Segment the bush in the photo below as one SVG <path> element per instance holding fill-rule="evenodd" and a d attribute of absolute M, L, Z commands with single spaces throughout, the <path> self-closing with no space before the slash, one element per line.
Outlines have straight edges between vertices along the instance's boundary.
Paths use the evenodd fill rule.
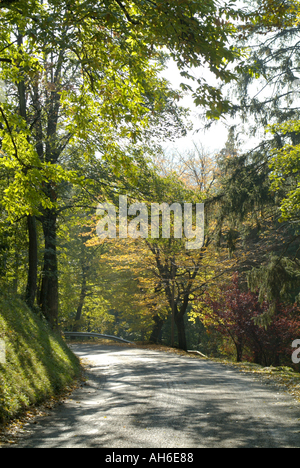
<path fill-rule="evenodd" d="M 295 305 L 277 304 L 277 313 L 273 316 L 272 323 L 266 328 L 255 325 L 254 319 L 268 311 L 269 305 L 265 302 L 261 304 L 258 299 L 258 295 L 249 291 L 242 291 L 239 287 L 238 280 L 238 276 L 234 275 L 233 280 L 231 285 L 223 289 L 221 296 L 216 299 L 207 294 L 204 300 L 201 300 L 205 310 L 202 315 L 205 321 L 216 328 L 221 334 L 230 337 L 235 346 L 237 362 L 241 362 L 246 356 L 248 360 L 265 366 L 285 364 L 291 365 L 292 344 L 293 340 L 300 337 L 300 323 L 299 308 Z"/>

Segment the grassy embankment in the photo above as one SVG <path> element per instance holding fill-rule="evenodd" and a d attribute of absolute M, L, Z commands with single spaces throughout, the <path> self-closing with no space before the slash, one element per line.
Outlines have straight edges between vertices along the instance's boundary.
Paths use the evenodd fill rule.
<path fill-rule="evenodd" d="M 16 416 L 27 408 L 55 395 L 71 383 L 80 372 L 80 362 L 69 349 L 61 337 L 50 331 L 46 323 L 33 313 L 19 300 L 0 296 L 0 340 L 4 340 L 5 346 L 6 363 L 0 362 L 0 423 Z"/>

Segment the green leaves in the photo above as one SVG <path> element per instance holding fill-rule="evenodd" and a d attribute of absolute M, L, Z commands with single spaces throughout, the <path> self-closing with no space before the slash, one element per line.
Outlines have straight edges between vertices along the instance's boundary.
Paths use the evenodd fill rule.
<path fill-rule="evenodd" d="M 0 53 L 2 58 L 0 76 L 8 86 L 8 98 L 1 108 L 0 125 L 1 158 L 0 163 L 1 220 L 14 222 L 27 215 L 36 215 L 42 224 L 45 244 L 42 289 L 48 292 L 41 299 L 44 313 L 51 309 L 51 319 L 56 324 L 57 304 L 57 262 L 55 244 L 58 215 L 73 207 L 73 194 L 84 191 L 90 205 L 103 192 L 129 186 L 132 191 L 147 191 L 147 156 L 157 150 L 160 142 L 183 135 L 186 130 L 187 111 L 178 106 L 180 92 L 174 89 L 159 75 L 165 65 L 167 56 L 174 57 L 181 71 L 206 64 L 219 80 L 229 82 L 234 76 L 227 68 L 239 55 L 239 51 L 228 44 L 228 37 L 235 34 L 235 27 L 230 19 L 235 13 L 232 6 L 219 8 L 215 1 L 183 0 L 176 2 L 133 0 L 73 1 L 62 0 L 0 2 Z M 194 101 L 207 109 L 208 117 L 217 118 L 229 107 L 219 90 L 205 82 L 198 81 Z M 45 286 L 49 279 L 51 287 Z"/>
<path fill-rule="evenodd" d="M 272 182 L 271 186 L 271 190 L 282 194 L 281 208 L 281 221 L 294 220 L 299 221 L 300 217 L 300 144 L 295 144 L 287 143 L 281 148 L 277 148 L 272 151 L 272 157 L 270 165 L 271 171 L 272 171 L 270 177 Z M 300 121 L 296 120 L 292 121 L 288 121 L 282 124 L 270 126 L 268 130 L 274 134 L 281 134 L 288 137 L 288 136 L 299 135 L 300 131 Z"/>

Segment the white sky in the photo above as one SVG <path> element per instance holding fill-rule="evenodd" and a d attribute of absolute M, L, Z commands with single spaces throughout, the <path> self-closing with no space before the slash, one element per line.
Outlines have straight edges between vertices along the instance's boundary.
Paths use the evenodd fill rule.
<path fill-rule="evenodd" d="M 219 152 L 224 146 L 227 140 L 228 130 L 223 122 L 227 122 L 224 118 L 214 123 L 209 130 L 202 130 L 205 124 L 199 115 L 203 113 L 203 109 L 195 106 L 191 97 L 192 96 L 187 95 L 180 101 L 180 105 L 190 108 L 192 112 L 190 120 L 193 122 L 194 128 L 192 132 L 189 132 L 185 138 L 181 138 L 172 143 L 169 142 L 165 145 L 167 149 L 175 148 L 181 151 L 187 150 L 193 146 L 193 141 L 203 144 L 201 145 L 210 152 Z M 175 62 L 170 61 L 169 64 L 168 69 L 163 72 L 162 76 L 168 80 L 173 86 L 175 88 L 179 89 L 181 83 L 185 81 L 178 70 Z M 201 70 L 197 70 L 193 73 L 201 73 Z M 186 82 L 192 85 L 191 81 L 186 80 Z"/>

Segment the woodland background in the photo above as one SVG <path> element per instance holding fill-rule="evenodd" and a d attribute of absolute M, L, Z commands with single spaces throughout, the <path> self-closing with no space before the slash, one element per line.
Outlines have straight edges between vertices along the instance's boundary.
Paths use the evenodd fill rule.
<path fill-rule="evenodd" d="M 2 85 L 0 109 L 0 292 L 4 297 L 20 297 L 34 313 L 44 318 L 52 329 L 96 332 L 120 336 L 129 340 L 171 343 L 171 315 L 175 320 L 175 345 L 182 349 L 196 349 L 209 356 L 222 356 L 266 365 L 291 365 L 292 341 L 300 337 L 299 283 L 300 163 L 300 48 L 299 5 L 297 1 L 229 2 L 115 0 L 91 1 L 46 1 L 0 0 L 0 77 Z M 99 240 L 96 235 L 98 202 L 109 201 L 118 205 L 118 195 L 127 195 L 130 203 L 205 203 L 205 241 L 200 251 L 185 250 L 185 239 L 157 239 Z M 204 126 L 211 126 L 218 118 L 228 123 L 228 142 L 213 155 L 201 145 L 201 133 L 194 132 L 194 146 L 187 151 L 165 151 L 166 141 L 175 141 L 191 130 L 189 111 L 180 105 L 180 98 L 189 92 L 198 108 Z M 161 76 L 169 60 L 175 61 L 184 81 L 179 90 Z M 210 75 L 217 84 L 211 86 Z"/>

